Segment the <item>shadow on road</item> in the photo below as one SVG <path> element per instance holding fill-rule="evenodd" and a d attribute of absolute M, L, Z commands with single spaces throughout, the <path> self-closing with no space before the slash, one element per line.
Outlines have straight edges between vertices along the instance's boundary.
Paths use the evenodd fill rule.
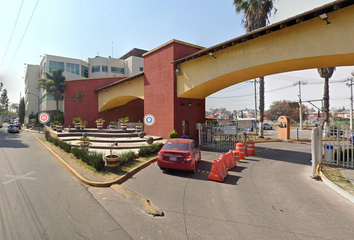
<path fill-rule="evenodd" d="M 28 145 L 23 143 L 21 139 L 21 133 L 8 133 L 5 135 L 6 134 L 1 134 L 0 141 L 0 148 L 27 148 L 30 146 Z"/>
<path fill-rule="evenodd" d="M 212 162 L 204 161 L 202 161 L 197 164 L 197 172 L 195 173 L 185 171 L 168 169 L 169 170 L 164 170 L 163 173 L 166 174 L 177 177 L 186 178 L 205 181 L 210 181 L 208 178 L 212 165 Z M 229 174 L 225 179 L 224 182 L 220 182 L 220 184 L 227 184 L 236 185 L 238 180 L 242 177 L 234 175 Z M 233 169 L 228 171 L 230 172 L 239 173 L 241 172 L 248 167 L 244 167 L 238 166 Z"/>
<path fill-rule="evenodd" d="M 262 158 L 279 161 L 287 162 L 297 164 L 307 165 L 311 165 L 311 153 L 300 151 L 296 151 L 287 149 L 283 149 L 267 148 L 257 147 L 256 150 L 256 156 Z M 247 159 L 248 161 L 251 159 Z"/>

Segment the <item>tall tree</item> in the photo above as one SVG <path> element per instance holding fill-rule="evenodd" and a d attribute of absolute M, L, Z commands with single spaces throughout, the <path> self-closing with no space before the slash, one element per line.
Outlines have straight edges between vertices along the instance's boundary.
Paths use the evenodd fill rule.
<path fill-rule="evenodd" d="M 43 89 L 44 89 L 49 93 L 54 95 L 56 102 L 56 115 L 60 114 L 59 113 L 59 101 L 61 97 L 65 91 L 65 78 L 62 74 L 63 70 L 60 69 L 57 71 L 53 69 L 52 71 L 52 75 L 45 73 L 45 79 L 39 79 L 38 82 L 38 86 Z"/>
<path fill-rule="evenodd" d="M 23 96 L 20 101 L 19 108 L 19 120 L 22 125 L 24 123 L 25 113 L 25 102 Z"/>
<path fill-rule="evenodd" d="M 328 126 L 330 125 L 329 112 L 329 80 L 332 76 L 335 70 L 335 67 L 329 67 L 327 68 L 318 68 L 318 72 L 320 76 L 320 77 L 325 79 L 324 90 L 323 98 L 324 106 L 323 112 L 324 114 L 324 123 Z"/>
<path fill-rule="evenodd" d="M 243 27 L 249 32 L 265 26 L 269 23 L 269 18 L 271 15 L 272 11 L 276 12 L 276 8 L 274 6 L 274 0 L 234 0 L 233 5 L 235 6 L 235 10 L 237 14 L 243 14 L 242 23 Z M 259 90 L 260 94 L 259 101 L 260 125 L 259 137 L 263 137 L 263 131 L 264 109 L 264 101 L 265 103 L 264 90 L 265 86 L 264 81 L 264 77 L 259 77 Z"/>
<path fill-rule="evenodd" d="M 13 112 L 17 113 L 18 115 L 19 105 L 18 103 L 12 103 L 10 106 L 10 110 Z"/>
<path fill-rule="evenodd" d="M 7 92 L 7 89 L 3 89 L 3 90 L 0 97 L 0 102 L 3 106 L 6 111 L 7 113 L 9 109 L 9 100 Z"/>

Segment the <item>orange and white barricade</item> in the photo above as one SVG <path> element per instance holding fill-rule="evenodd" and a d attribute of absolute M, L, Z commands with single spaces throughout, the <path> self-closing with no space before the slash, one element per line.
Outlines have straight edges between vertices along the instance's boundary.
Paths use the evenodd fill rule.
<path fill-rule="evenodd" d="M 241 159 L 245 159 L 245 148 L 243 144 L 241 143 L 237 143 L 236 146 L 236 151 L 239 152 L 239 158 Z"/>
<path fill-rule="evenodd" d="M 255 147 L 254 142 L 250 141 L 248 142 L 247 143 L 247 155 L 251 156 L 255 156 Z"/>

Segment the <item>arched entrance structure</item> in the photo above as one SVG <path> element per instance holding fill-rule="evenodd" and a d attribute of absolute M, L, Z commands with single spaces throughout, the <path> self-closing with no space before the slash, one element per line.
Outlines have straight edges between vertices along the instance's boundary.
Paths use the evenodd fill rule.
<path fill-rule="evenodd" d="M 99 111 L 129 101 L 129 96 L 140 97 L 144 99 L 144 114 L 151 114 L 155 116 L 155 124 L 151 126 L 145 126 L 145 133 L 162 136 L 167 139 L 169 132 L 176 130 L 180 136 L 185 134 L 197 140 L 196 123 L 204 121 L 205 107 L 205 97 L 217 91 L 238 83 L 261 76 L 290 71 L 325 67 L 354 65 L 354 30 L 354 1 L 340 0 L 246 34 L 209 48 L 205 48 L 176 40 L 171 41 L 144 54 L 144 76 L 137 78 L 136 87 L 140 92 L 132 94 L 134 85 L 122 83 L 99 89 Z M 321 14 L 327 14 L 330 25 L 320 18 Z M 103 92 L 112 90 L 116 93 L 109 94 Z"/>

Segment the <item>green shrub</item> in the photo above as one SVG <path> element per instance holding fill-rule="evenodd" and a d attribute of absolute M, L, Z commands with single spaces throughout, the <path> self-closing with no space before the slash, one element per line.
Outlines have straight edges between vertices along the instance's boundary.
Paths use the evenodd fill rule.
<path fill-rule="evenodd" d="M 155 154 L 159 152 L 163 146 L 165 144 L 161 143 L 155 143 L 157 144 L 153 144 L 152 149 L 153 149 L 153 153 L 155 153 Z"/>
<path fill-rule="evenodd" d="M 135 157 L 135 153 L 130 151 L 121 155 L 120 156 L 119 160 L 120 164 L 123 164 L 133 160 Z"/>
<path fill-rule="evenodd" d="M 171 139 L 174 138 L 178 138 L 178 135 L 176 131 L 174 130 L 169 134 L 169 138 Z"/>
<path fill-rule="evenodd" d="M 144 157 L 149 155 L 158 153 L 161 149 L 163 145 L 162 143 L 155 143 L 157 144 L 153 144 L 148 146 L 142 146 L 139 150 L 139 156 L 140 156 Z"/>
<path fill-rule="evenodd" d="M 57 124 L 64 125 L 64 114 L 59 114 L 56 116 L 54 116 L 54 120 L 55 120 L 59 123 Z"/>
<path fill-rule="evenodd" d="M 65 151 L 65 152 L 70 153 L 71 153 L 71 145 L 63 141 L 59 141 L 59 147 Z"/>
<path fill-rule="evenodd" d="M 142 146 L 141 148 L 140 146 L 139 152 L 139 156 L 143 157 L 147 156 L 151 154 L 150 147 L 151 146 Z"/>
<path fill-rule="evenodd" d="M 49 131 L 45 130 L 44 133 L 46 141 L 52 142 L 51 139 L 51 137 Z"/>
<path fill-rule="evenodd" d="M 103 171 L 104 169 L 104 162 L 102 158 L 102 154 L 94 152 L 93 153 L 89 153 L 86 149 L 82 148 L 76 148 L 76 147 L 71 149 L 72 154 L 77 158 L 82 160 L 82 161 L 96 169 L 98 171 Z"/>
<path fill-rule="evenodd" d="M 88 164 L 92 166 L 92 167 L 96 169 L 96 171 L 104 171 L 104 162 L 102 158 L 102 154 L 95 152 L 89 154 L 89 162 Z"/>

